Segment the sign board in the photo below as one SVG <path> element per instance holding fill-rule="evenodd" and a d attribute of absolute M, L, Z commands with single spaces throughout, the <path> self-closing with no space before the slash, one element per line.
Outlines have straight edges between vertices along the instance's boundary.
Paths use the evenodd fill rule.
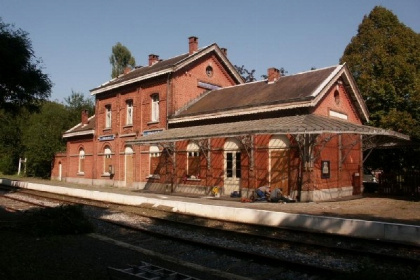
<path fill-rule="evenodd" d="M 149 130 L 143 131 L 142 135 L 145 136 L 158 133 L 163 131 L 163 129 L 158 129 L 160 130 Z"/>
<path fill-rule="evenodd" d="M 115 135 L 113 134 L 111 135 L 105 135 L 98 137 L 98 140 L 101 141 L 111 141 L 115 139 Z"/>

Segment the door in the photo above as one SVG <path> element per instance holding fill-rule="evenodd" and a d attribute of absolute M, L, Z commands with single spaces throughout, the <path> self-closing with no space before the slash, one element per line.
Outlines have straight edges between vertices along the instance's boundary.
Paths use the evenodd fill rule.
<path fill-rule="evenodd" d="M 284 195 L 290 195 L 289 176 L 289 160 L 290 155 L 289 150 L 290 144 L 289 140 L 286 136 L 282 135 L 273 135 L 269 143 L 269 181 L 271 189 L 273 189 L 277 187 L 281 189 Z"/>
<path fill-rule="evenodd" d="M 272 189 L 277 187 L 282 189 L 284 195 L 289 195 L 289 161 L 288 150 L 270 150 L 270 185 Z"/>
<path fill-rule="evenodd" d="M 134 160 L 134 156 L 133 151 L 131 147 L 126 147 L 125 152 L 125 183 L 126 187 L 132 187 L 132 184 L 134 180 L 133 178 L 134 176 L 133 172 Z"/>
<path fill-rule="evenodd" d="M 234 191 L 240 191 L 242 172 L 241 162 L 242 158 L 242 154 L 240 150 L 240 143 L 235 139 L 231 139 L 225 142 L 224 150 L 225 148 L 224 157 L 225 162 L 224 167 L 225 173 L 224 180 L 223 195 L 230 195 Z"/>

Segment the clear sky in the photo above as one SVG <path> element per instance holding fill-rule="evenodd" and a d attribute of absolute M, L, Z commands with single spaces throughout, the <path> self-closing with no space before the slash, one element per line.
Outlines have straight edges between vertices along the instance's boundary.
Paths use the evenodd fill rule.
<path fill-rule="evenodd" d="M 5 23 L 13 24 L 27 32 L 32 42 L 36 57 L 43 59 L 44 73 L 49 75 L 53 83 L 51 100 L 62 101 L 74 91 L 90 96 L 89 90 L 111 79 L 111 67 L 109 60 L 113 46 L 119 41 L 127 47 L 135 58 L 137 65 L 147 65 L 149 54 L 158 54 L 162 60 L 188 52 L 188 36 L 198 36 L 200 48 L 216 42 L 220 47 L 228 48 L 228 57 L 233 64 L 256 70 L 256 78 L 260 79 L 269 67 L 283 68 L 288 71 L 288 75 L 309 70 L 313 67 L 321 68 L 337 64 L 351 38 L 357 34 L 357 29 L 364 16 L 369 14 L 374 7 L 380 5 L 392 11 L 403 24 L 420 34 L 420 0 L 355 0 L 351 1 L 337 0 L 192 0 L 142 0 L 70 0 L 0 0 L 0 16 Z"/>

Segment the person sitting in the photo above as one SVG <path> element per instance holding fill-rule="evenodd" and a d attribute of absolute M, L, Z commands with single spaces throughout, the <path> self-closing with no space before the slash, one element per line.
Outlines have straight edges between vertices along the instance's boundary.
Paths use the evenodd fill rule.
<path fill-rule="evenodd" d="M 278 202 L 283 199 L 283 193 L 281 188 L 275 188 L 271 193 L 269 199 L 270 202 Z"/>
<path fill-rule="evenodd" d="M 255 199 L 260 201 L 263 200 L 267 200 L 267 199 L 270 195 L 270 188 L 267 186 L 263 186 L 256 189 L 257 198 Z"/>

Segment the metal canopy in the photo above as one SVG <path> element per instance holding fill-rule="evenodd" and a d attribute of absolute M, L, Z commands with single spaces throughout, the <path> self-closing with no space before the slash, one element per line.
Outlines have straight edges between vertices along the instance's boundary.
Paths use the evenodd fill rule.
<path fill-rule="evenodd" d="M 353 134 L 383 136 L 401 141 L 410 141 L 409 136 L 392 131 L 374 127 L 355 124 L 346 121 L 315 115 L 300 115 L 293 116 L 265 119 L 235 122 L 178 128 L 169 129 L 161 132 L 149 135 L 143 136 L 137 139 L 127 141 L 127 144 L 142 145 L 156 144 L 162 142 L 173 142 L 185 140 L 196 140 L 217 137 L 233 137 L 245 135 L 272 134 L 282 135 L 291 134 L 321 134 L 325 133 L 340 134 Z"/>

